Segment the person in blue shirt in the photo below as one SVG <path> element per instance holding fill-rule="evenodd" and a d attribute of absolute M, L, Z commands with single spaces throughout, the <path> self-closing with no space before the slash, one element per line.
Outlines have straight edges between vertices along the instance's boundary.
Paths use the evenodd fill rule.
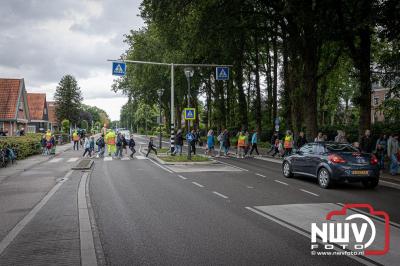
<path fill-rule="evenodd" d="M 214 146 L 215 146 L 214 137 L 214 133 L 212 129 L 210 129 L 207 135 L 207 150 L 209 155 L 213 156 Z"/>
<path fill-rule="evenodd" d="M 250 153 L 251 156 L 253 154 L 251 153 L 255 150 L 258 156 L 259 154 L 257 146 L 258 139 L 258 135 L 257 131 L 254 130 L 253 133 L 251 141 L 251 145 L 252 147 Z"/>

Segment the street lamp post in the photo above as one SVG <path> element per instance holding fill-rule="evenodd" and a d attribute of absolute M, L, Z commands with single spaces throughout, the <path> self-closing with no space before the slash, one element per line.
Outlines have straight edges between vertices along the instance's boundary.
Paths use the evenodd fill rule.
<path fill-rule="evenodd" d="M 190 80 L 193 76 L 194 72 L 194 69 L 191 67 L 185 67 L 184 70 L 185 75 L 187 79 L 188 85 L 188 95 L 187 93 L 188 100 L 187 107 L 190 108 Z M 188 143 L 188 160 L 191 160 L 191 143 L 189 143 L 193 140 L 189 140 Z M 191 135 L 190 134 L 190 120 L 188 120 L 187 136 Z"/>
<path fill-rule="evenodd" d="M 159 99 L 159 132 L 160 130 L 159 135 L 159 147 L 161 150 L 162 146 L 162 122 L 161 115 L 162 117 L 161 106 L 161 98 L 163 91 L 162 89 L 159 89 L 157 93 L 158 93 Z"/>

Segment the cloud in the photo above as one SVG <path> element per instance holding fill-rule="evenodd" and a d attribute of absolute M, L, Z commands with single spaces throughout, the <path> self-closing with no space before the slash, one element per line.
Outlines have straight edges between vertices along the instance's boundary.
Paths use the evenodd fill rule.
<path fill-rule="evenodd" d="M 136 30 L 143 26 L 143 21 L 138 17 L 140 0 L 83 0 L 79 1 L 61 0 L 3 0 L 0 4 L 0 77 L 23 77 L 28 90 L 48 92 L 51 99 L 60 79 L 66 74 L 72 74 L 76 78 L 85 98 L 96 105 L 96 98 L 104 98 L 121 97 L 111 91 L 112 79 L 110 62 L 105 61 L 109 59 L 118 58 L 127 48 L 123 41 L 123 35 L 128 33 L 132 29 Z"/>

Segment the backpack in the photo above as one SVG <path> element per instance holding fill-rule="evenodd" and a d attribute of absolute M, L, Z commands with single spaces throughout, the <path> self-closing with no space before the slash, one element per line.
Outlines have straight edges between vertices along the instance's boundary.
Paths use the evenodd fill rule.
<path fill-rule="evenodd" d="M 135 142 L 134 139 L 130 139 L 129 142 L 129 147 L 134 147 L 135 146 Z"/>
<path fill-rule="evenodd" d="M 217 139 L 220 143 L 223 139 L 223 133 L 222 133 L 218 135 Z"/>

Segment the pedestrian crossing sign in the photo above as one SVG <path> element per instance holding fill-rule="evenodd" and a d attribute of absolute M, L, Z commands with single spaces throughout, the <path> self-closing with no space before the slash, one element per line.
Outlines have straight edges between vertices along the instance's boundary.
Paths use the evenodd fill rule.
<path fill-rule="evenodd" d="M 216 67 L 216 80 L 228 80 L 229 78 L 229 68 L 227 67 Z"/>
<path fill-rule="evenodd" d="M 185 108 L 184 111 L 184 119 L 187 120 L 194 120 L 196 115 L 196 111 L 195 108 Z"/>
<path fill-rule="evenodd" d="M 123 62 L 113 62 L 112 67 L 112 74 L 116 76 L 124 76 L 126 73 L 126 64 Z"/>

